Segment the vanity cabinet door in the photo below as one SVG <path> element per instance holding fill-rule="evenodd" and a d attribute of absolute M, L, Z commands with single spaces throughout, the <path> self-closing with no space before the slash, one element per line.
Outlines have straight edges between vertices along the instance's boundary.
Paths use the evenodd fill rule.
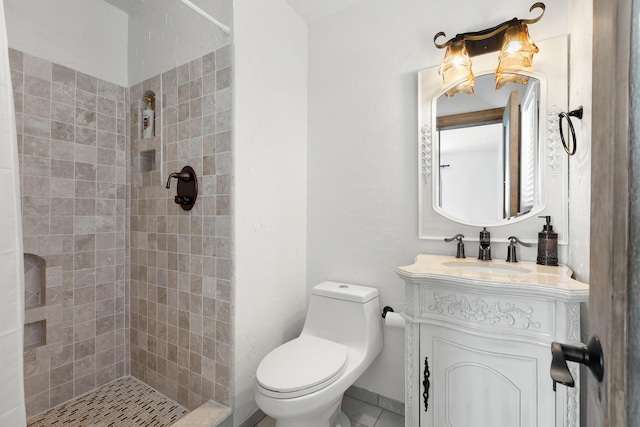
<path fill-rule="evenodd" d="M 551 387 L 551 381 L 546 379 L 549 375 L 550 352 L 547 344 L 513 340 L 508 337 L 481 335 L 450 327 L 423 324 L 420 329 L 420 380 L 424 382 L 426 362 L 430 385 L 428 407 L 425 413 L 425 395 L 421 395 L 420 427 L 427 427 L 531 427 L 555 425 L 555 400 Z M 425 391 L 423 386 L 420 393 Z"/>

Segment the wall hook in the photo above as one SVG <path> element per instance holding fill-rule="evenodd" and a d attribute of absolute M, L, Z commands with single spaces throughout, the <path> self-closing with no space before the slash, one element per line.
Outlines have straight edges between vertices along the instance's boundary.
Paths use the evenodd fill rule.
<path fill-rule="evenodd" d="M 581 120 L 583 116 L 583 107 L 579 106 L 578 108 L 567 113 L 563 112 L 559 113 L 559 124 L 558 122 L 560 136 L 564 149 L 569 156 L 571 156 L 575 154 L 577 146 L 575 131 L 570 117 L 575 117 Z M 570 149 L 566 142 L 563 131 L 562 122 L 563 118 L 567 120 L 572 139 L 572 144 Z"/>
<path fill-rule="evenodd" d="M 195 172 L 192 167 L 186 166 L 179 172 L 171 173 L 168 178 L 166 188 L 169 190 L 172 178 L 176 178 L 178 180 L 176 192 L 177 194 L 174 199 L 175 203 L 180 205 L 183 210 L 191 210 L 195 203 L 197 196 L 198 188 L 197 177 Z"/>

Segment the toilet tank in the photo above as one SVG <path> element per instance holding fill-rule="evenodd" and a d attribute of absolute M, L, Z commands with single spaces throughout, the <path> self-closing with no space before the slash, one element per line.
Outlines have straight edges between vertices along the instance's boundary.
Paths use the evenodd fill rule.
<path fill-rule="evenodd" d="M 343 283 L 327 281 L 314 286 L 312 290 L 306 318 L 302 334 L 307 334 L 344 344 L 348 346 L 376 346 L 381 345 L 382 336 L 381 313 L 377 289 L 369 287 Z"/>

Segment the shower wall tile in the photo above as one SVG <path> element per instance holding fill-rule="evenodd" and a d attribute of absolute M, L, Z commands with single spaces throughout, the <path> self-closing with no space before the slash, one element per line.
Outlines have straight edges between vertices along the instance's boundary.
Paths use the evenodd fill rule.
<path fill-rule="evenodd" d="M 230 405 L 231 317 L 231 254 L 230 250 L 231 158 L 231 62 L 232 46 L 226 46 L 138 85 L 130 89 L 130 132 L 132 152 L 129 166 L 135 175 L 137 151 L 149 140 L 135 141 L 139 127 L 139 105 L 144 91 L 151 90 L 156 94 L 156 129 L 162 129 L 163 178 L 158 180 L 145 179 L 143 175 L 135 180 L 131 190 L 130 221 L 130 259 L 131 265 L 130 316 L 131 373 L 191 410 L 210 398 L 224 405 Z M 163 188 L 169 173 L 180 171 L 185 164 L 193 167 L 199 179 L 199 195 L 192 211 L 185 211 L 173 202 L 176 183 L 172 181 L 170 190 Z"/>
<path fill-rule="evenodd" d="M 126 236 L 126 177 L 119 182 L 119 175 L 126 176 L 126 133 L 117 129 L 118 120 L 125 117 L 126 89 L 10 48 L 9 54 L 17 120 L 25 248 L 45 261 L 46 296 L 39 306 L 29 310 L 27 318 L 42 317 L 46 322 L 46 345 L 25 350 L 25 384 L 29 386 L 26 404 L 29 417 L 125 374 L 125 315 L 124 292 L 114 292 L 125 288 Z"/>
<path fill-rule="evenodd" d="M 14 94 L 23 202 L 24 248 L 46 261 L 46 305 L 28 313 L 27 319 L 46 318 L 46 345 L 24 351 L 28 417 L 34 415 L 124 375 L 132 374 L 191 409 L 210 399 L 230 405 L 231 316 L 231 131 L 232 46 L 227 46 L 128 89 L 12 49 L 9 53 Z M 187 163 L 195 169 L 202 184 L 195 209 L 187 213 L 178 207 L 163 182 L 169 172 L 180 170 Z M 156 128 L 159 136 L 149 140 L 138 140 L 139 100 L 146 89 L 156 92 Z M 148 173 L 137 173 L 138 150 L 155 150 L 155 169 Z"/>

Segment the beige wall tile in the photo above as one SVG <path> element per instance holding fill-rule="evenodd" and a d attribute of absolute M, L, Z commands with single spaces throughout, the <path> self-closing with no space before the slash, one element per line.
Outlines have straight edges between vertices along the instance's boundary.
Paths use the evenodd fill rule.
<path fill-rule="evenodd" d="M 24 93 L 42 98 L 47 100 L 51 100 L 51 81 L 42 79 L 25 73 L 24 76 Z"/>
<path fill-rule="evenodd" d="M 230 332 L 231 210 L 231 49 L 224 48 L 163 74 L 162 86 L 159 75 L 127 91 L 112 84 L 46 61 L 29 58 L 27 74 L 21 71 L 26 60 L 18 51 L 10 52 L 16 90 L 26 96 L 16 107 L 24 111 L 23 170 L 25 245 L 32 237 L 35 248 L 51 254 L 50 264 L 59 269 L 59 282 L 50 300 L 59 307 L 52 332 L 60 341 L 60 351 L 49 357 L 52 380 L 46 392 L 30 397 L 31 408 L 49 406 L 51 390 L 66 398 L 82 393 L 128 372 L 165 391 L 170 396 L 191 407 L 211 397 L 229 403 L 229 364 L 232 345 Z M 127 140 L 137 141 L 138 102 L 144 89 L 156 92 L 156 124 L 163 132 L 165 171 L 179 171 L 186 163 L 194 167 L 202 184 L 195 209 L 185 213 L 172 200 L 159 173 L 139 175 L 139 184 L 146 187 L 130 187 L 137 152 L 129 150 Z M 34 361 L 31 369 L 46 369 L 44 359 Z M 149 149 L 158 139 L 133 145 Z M 153 146 L 159 156 L 160 146 Z"/>
<path fill-rule="evenodd" d="M 24 95 L 23 102 L 23 109 L 24 113 L 31 116 L 35 116 L 47 119 L 51 118 L 51 106 L 49 100 L 30 95 Z"/>
<path fill-rule="evenodd" d="M 52 64 L 52 78 L 53 82 L 60 83 L 70 87 L 75 87 L 76 83 L 76 72 L 72 69 L 56 64 Z"/>

